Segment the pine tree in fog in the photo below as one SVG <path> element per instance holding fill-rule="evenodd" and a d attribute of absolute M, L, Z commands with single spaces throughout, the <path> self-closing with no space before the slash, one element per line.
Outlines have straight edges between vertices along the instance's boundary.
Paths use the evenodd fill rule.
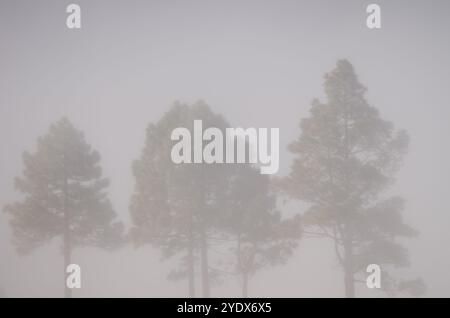
<path fill-rule="evenodd" d="M 299 235 L 299 223 L 297 219 L 282 221 L 280 213 L 275 209 L 275 196 L 269 191 L 269 178 L 248 164 L 174 164 L 171 159 L 171 133 L 174 128 L 185 127 L 190 130 L 193 137 L 192 127 L 194 120 L 202 119 L 204 129 L 211 127 L 219 128 L 225 137 L 225 129 L 230 126 L 220 115 L 214 114 L 206 104 L 200 102 L 191 106 L 177 103 L 155 124 L 150 124 L 147 129 L 145 146 L 139 160 L 135 161 L 133 168 L 136 184 L 130 207 L 133 226 L 130 232 L 133 241 L 137 247 L 147 243 L 161 250 L 163 258 L 176 257 L 181 260 L 180 267 L 173 269 L 168 276 L 174 279 L 187 278 L 190 298 L 195 296 L 196 269 L 198 263 L 203 297 L 209 297 L 211 281 L 223 274 L 239 274 L 243 282 L 243 295 L 247 294 L 247 286 L 250 276 L 263 267 L 284 262 L 292 253 Z M 218 259 L 217 254 L 226 256 L 226 260 Z M 211 256 L 212 251 L 217 252 Z"/>
<path fill-rule="evenodd" d="M 224 231 L 230 239 L 234 239 L 235 244 L 232 248 L 236 256 L 235 269 L 242 281 L 242 297 L 248 297 L 249 281 L 252 275 L 261 269 L 285 263 L 293 253 L 301 236 L 300 220 L 298 216 L 282 219 L 281 213 L 276 208 L 276 196 L 271 188 L 269 176 L 260 174 L 258 170 L 247 165 L 240 165 L 234 172 L 227 201 L 228 211 L 223 217 Z"/>
<path fill-rule="evenodd" d="M 64 277 L 66 267 L 70 264 L 73 250 L 80 246 L 93 246 L 109 249 L 116 247 L 121 243 L 123 227 L 121 223 L 114 220 L 116 215 L 105 191 L 109 183 L 107 179 L 103 177 L 100 165 L 100 155 L 87 144 L 82 133 L 75 128 L 68 120 L 64 118 L 51 126 L 48 134 L 38 139 L 37 144 L 37 149 L 34 153 L 24 152 L 23 157 L 24 168 L 22 177 L 15 178 L 15 187 L 25 197 L 21 201 L 5 207 L 5 211 L 10 215 L 10 221 L 13 231 L 13 242 L 20 253 L 27 253 L 57 236 L 62 237 L 62 249 L 64 256 Z M 65 287 L 65 297 L 71 297 L 71 290 Z"/>
<path fill-rule="evenodd" d="M 174 164 L 171 159 L 171 148 L 174 143 L 171 139 L 171 133 L 174 128 L 185 127 L 190 130 L 193 137 L 193 126 L 194 120 L 201 119 L 203 123 L 203 129 L 214 127 L 225 130 L 227 124 L 221 116 L 214 114 L 206 104 L 200 102 L 192 106 L 177 103 L 155 124 L 150 124 L 147 129 L 145 145 L 139 160 L 135 161 L 133 165 L 133 171 L 136 183 L 135 192 L 132 197 L 130 209 L 133 225 L 131 231 L 131 237 L 136 246 L 148 243 L 160 249 L 164 258 L 176 256 L 181 256 L 181 267 L 172 271 L 169 275 L 172 279 L 188 278 L 189 297 L 195 296 L 195 266 L 198 252 L 203 297 L 210 297 L 209 236 L 213 235 L 216 230 L 216 219 L 223 209 L 229 175 L 233 165 L 207 164 Z"/>
<path fill-rule="evenodd" d="M 415 236 L 418 232 L 404 223 L 402 215 L 403 201 L 400 197 L 388 197 L 386 191 L 393 182 L 394 174 L 399 167 L 408 145 L 408 135 L 403 131 L 395 131 L 392 123 L 382 119 L 377 109 L 368 104 L 364 96 L 366 88 L 360 84 L 351 64 L 345 60 L 340 60 L 334 70 L 325 76 L 324 90 L 327 98 L 327 102 L 313 101 L 309 117 L 302 120 L 300 125 L 301 134 L 297 140 L 290 145 L 289 149 L 295 156 L 290 175 L 280 182 L 281 187 L 290 197 L 302 200 L 310 204 L 303 220 L 305 226 L 309 226 L 314 235 L 330 238 L 334 241 L 337 258 L 344 271 L 345 295 L 349 297 L 355 297 L 355 281 L 365 281 L 365 267 L 372 263 L 379 264 L 382 268 L 382 287 L 389 291 L 414 289 L 417 294 L 423 290 L 423 283 L 419 280 L 409 282 L 397 280 L 389 276 L 388 269 L 395 267 L 409 266 L 408 250 L 399 243 L 397 238 Z"/>

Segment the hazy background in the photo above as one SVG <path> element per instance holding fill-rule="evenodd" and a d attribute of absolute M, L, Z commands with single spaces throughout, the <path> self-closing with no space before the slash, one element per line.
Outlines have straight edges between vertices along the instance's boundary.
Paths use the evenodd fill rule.
<path fill-rule="evenodd" d="M 175 100 L 190 102 L 203 98 L 216 113 L 221 113 L 236 127 L 280 127 L 280 175 L 286 175 L 292 159 L 285 147 L 301 133 L 298 126 L 300 118 L 306 116 L 313 98 L 323 96 L 322 83 L 323 74 L 332 69 L 339 58 L 347 58 L 353 64 L 362 83 L 368 87 L 368 101 L 381 111 L 382 116 L 410 132 L 411 146 L 393 192 L 404 197 L 407 203 L 404 215 L 408 223 L 420 230 L 420 237 L 404 242 L 411 250 L 412 267 L 404 272 L 413 277 L 422 276 L 428 286 L 427 296 L 450 296 L 450 167 L 450 62 L 450 1 L 261 1 L 238 0 L 202 1 L 81 1 L 34 1 L 0 0 L 0 207 L 19 197 L 13 188 L 13 178 L 21 173 L 23 150 L 34 150 L 36 138 L 46 132 L 50 124 L 65 115 L 85 133 L 87 141 L 101 153 L 104 175 L 111 179 L 110 197 L 121 220 L 129 225 L 128 203 L 134 186 L 130 165 L 143 148 L 145 128 L 150 121 L 157 121 Z M 113 253 L 90 248 L 76 250 L 72 259 L 82 267 L 82 290 L 74 290 L 74 297 L 125 296 L 153 297 L 186 295 L 186 281 L 172 282 L 166 280 L 168 265 L 159 262 L 159 252 L 148 247 L 135 250 L 128 247 Z M 301 241 L 300 248 L 287 265 L 259 273 L 250 283 L 249 296 L 343 296 L 342 276 L 328 242 L 310 239 Z M 62 296 L 62 256 L 57 242 L 43 247 L 24 257 L 18 256 L 10 243 L 11 235 L 6 214 L 0 213 L 0 288 L 6 296 Z M 373 2 L 380 4 L 382 12 L 382 30 L 371 30 L 366 27 L 366 6 Z M 82 30 L 71 30 L 66 27 L 66 8 L 71 2 L 81 5 Z M 212 296 L 240 295 L 237 280 L 228 280 L 225 284 L 212 287 Z M 360 288 L 360 295 L 379 296 L 379 292 Z"/>

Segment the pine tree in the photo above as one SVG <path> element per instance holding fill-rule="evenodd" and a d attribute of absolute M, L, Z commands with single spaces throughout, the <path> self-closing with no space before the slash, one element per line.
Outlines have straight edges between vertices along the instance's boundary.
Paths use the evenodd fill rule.
<path fill-rule="evenodd" d="M 252 275 L 264 268 L 285 263 L 293 254 L 301 236 L 300 219 L 298 215 L 284 219 L 276 206 L 276 195 L 271 186 L 269 175 L 263 175 L 256 169 L 247 164 L 236 167 L 227 199 L 228 210 L 224 217 L 224 233 L 235 242 L 233 249 L 236 256 L 234 267 L 242 282 L 242 297 L 248 297 L 249 281 Z"/>
<path fill-rule="evenodd" d="M 24 152 L 23 157 L 24 167 L 23 176 L 15 179 L 15 188 L 24 195 L 24 200 L 6 206 L 5 210 L 10 216 L 10 221 L 13 231 L 13 242 L 19 253 L 27 253 L 56 237 L 62 237 L 62 249 L 64 256 L 64 277 L 66 268 L 72 261 L 72 253 L 75 248 L 81 246 L 95 246 L 107 249 L 111 249 L 121 244 L 123 227 L 121 223 L 114 220 L 116 215 L 105 191 L 110 181 L 103 177 L 100 165 L 100 155 L 87 144 L 82 133 L 75 128 L 68 119 L 64 118 L 51 126 L 48 134 L 38 139 L 36 153 Z M 71 297 L 71 290 L 65 287 L 65 297 Z"/>
<path fill-rule="evenodd" d="M 189 297 L 195 296 L 195 274 L 196 252 L 199 253 L 202 288 L 202 297 L 210 297 L 210 289 L 209 238 L 217 229 L 216 220 L 223 210 L 225 196 L 230 173 L 231 165 L 211 164 L 174 164 L 171 159 L 171 149 L 174 143 L 171 139 L 172 130 L 179 127 L 184 127 L 190 130 L 193 137 L 193 126 L 194 120 L 202 120 L 204 129 L 215 127 L 224 131 L 228 124 L 221 116 L 214 114 L 206 104 L 201 101 L 191 106 L 184 104 L 177 103 L 155 124 L 149 124 L 147 129 L 145 145 L 140 158 L 133 163 L 133 172 L 136 181 L 135 192 L 132 196 L 130 210 L 133 225 L 129 235 L 137 247 L 144 244 L 149 244 L 160 249 L 164 258 L 182 255 L 182 261 L 181 268 L 174 270 L 169 274 L 170 279 L 188 278 Z"/>
<path fill-rule="evenodd" d="M 351 64 L 345 60 L 339 60 L 334 70 L 325 76 L 324 86 L 327 102 L 313 101 L 309 117 L 302 120 L 300 125 L 302 133 L 298 139 L 290 145 L 289 149 L 295 156 L 290 175 L 280 182 L 281 187 L 291 197 L 311 204 L 304 216 L 304 225 L 312 228 L 314 234 L 332 239 L 335 245 L 336 256 L 344 271 L 345 295 L 353 298 L 355 294 L 355 282 L 360 274 L 365 273 L 366 266 L 372 263 L 382 266 L 384 278 L 388 277 L 387 269 L 391 267 L 409 266 L 408 251 L 398 242 L 397 237 L 411 237 L 417 235 L 417 231 L 404 223 L 402 215 L 403 201 L 400 197 L 387 197 L 386 191 L 393 182 L 395 174 L 407 149 L 409 137 L 405 131 L 395 131 L 393 124 L 381 118 L 377 109 L 369 105 L 364 96 L 367 88 L 360 84 Z M 385 284 L 388 289 L 395 285 L 399 287 L 409 285 L 402 282 Z"/>

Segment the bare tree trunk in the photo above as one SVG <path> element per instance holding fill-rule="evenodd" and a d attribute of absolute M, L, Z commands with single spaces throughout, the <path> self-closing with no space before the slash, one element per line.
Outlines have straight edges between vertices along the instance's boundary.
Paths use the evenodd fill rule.
<path fill-rule="evenodd" d="M 243 263 L 241 247 L 241 235 L 240 232 L 237 236 L 237 267 L 240 273 L 242 273 L 242 296 L 243 298 L 247 298 L 248 292 L 248 281 L 249 277 L 248 276 L 248 272 L 245 267 Z"/>
<path fill-rule="evenodd" d="M 206 298 L 210 297 L 209 268 L 208 259 L 208 248 L 206 232 L 207 230 L 207 226 L 205 218 L 207 218 L 206 208 L 205 201 L 205 190 L 204 186 L 205 182 L 205 178 L 204 171 L 202 165 L 201 172 L 202 187 L 199 189 L 200 199 L 199 197 L 200 214 L 200 226 L 199 230 L 200 238 L 200 256 L 201 268 L 202 290 L 202 297 Z"/>
<path fill-rule="evenodd" d="M 191 227 L 189 230 L 189 238 L 188 253 L 187 257 L 188 275 L 188 279 L 189 297 L 194 299 L 195 295 L 195 281 L 194 260 L 194 243 L 192 229 Z"/>
<path fill-rule="evenodd" d="M 65 294 L 65 298 L 71 298 L 72 296 L 72 289 L 68 288 L 67 285 L 66 278 L 67 280 L 67 274 L 66 270 L 67 268 L 71 263 L 71 253 L 70 238 L 68 234 L 65 234 L 64 237 L 64 276 Z"/>
<path fill-rule="evenodd" d="M 352 244 L 351 239 L 347 238 L 346 238 L 344 242 L 344 277 L 345 293 L 345 297 L 350 298 L 354 298 L 355 296 L 355 283 L 354 278 L 353 261 L 353 257 Z"/>
<path fill-rule="evenodd" d="M 70 218 L 68 205 L 67 200 L 68 202 L 68 192 L 67 194 L 68 181 L 66 177 L 64 180 L 64 191 L 63 195 L 64 195 L 63 201 L 64 217 L 63 252 L 64 256 L 64 278 L 65 294 L 65 298 L 72 298 L 72 291 L 67 285 L 67 271 L 66 273 L 67 268 L 71 263 L 71 257 L 72 251 L 70 229 Z"/>
<path fill-rule="evenodd" d="M 202 281 L 203 297 L 208 298 L 206 297 L 210 297 L 210 290 L 208 260 L 208 249 L 205 230 L 204 227 L 201 230 L 200 237 L 200 241 L 201 263 L 201 269 Z"/>
<path fill-rule="evenodd" d="M 243 298 L 247 298 L 248 296 L 248 288 L 249 276 L 247 271 L 244 271 L 243 274 L 243 281 L 242 292 L 242 296 Z"/>

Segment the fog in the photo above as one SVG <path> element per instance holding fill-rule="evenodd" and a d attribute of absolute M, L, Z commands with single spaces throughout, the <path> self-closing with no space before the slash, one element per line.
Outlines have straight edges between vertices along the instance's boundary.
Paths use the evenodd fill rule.
<path fill-rule="evenodd" d="M 373 30 L 366 27 L 366 6 L 373 1 L 262 1 L 252 0 L 236 1 L 135 1 L 116 0 L 74 1 L 81 6 L 82 29 L 68 29 L 66 7 L 72 1 L 0 1 L 0 207 L 22 199 L 14 187 L 14 178 L 23 172 L 22 152 L 35 151 L 37 138 L 47 133 L 51 124 L 66 116 L 84 134 L 87 142 L 100 153 L 103 175 L 111 180 L 108 193 L 119 220 L 125 224 L 125 233 L 131 228 L 130 201 L 135 185 L 131 163 L 140 157 L 145 141 L 147 124 L 157 122 L 176 101 L 190 104 L 203 100 L 234 127 L 280 127 L 280 169 L 274 177 L 286 176 L 290 172 L 293 156 L 286 147 L 300 135 L 299 120 L 308 116 L 313 98 L 325 99 L 323 87 L 324 75 L 332 70 L 340 58 L 351 62 L 361 83 L 368 88 L 367 101 L 379 110 L 382 118 L 393 122 L 396 128 L 406 129 L 410 137 L 409 150 L 389 192 L 405 199 L 404 221 L 419 231 L 419 236 L 401 242 L 410 251 L 411 267 L 399 270 L 400 275 L 422 278 L 427 287 L 425 297 L 450 297 L 449 207 L 450 189 L 450 124 L 450 89 L 450 39 L 450 3 L 446 1 L 377 1 L 381 8 L 382 28 Z M 74 250 L 72 260 L 82 267 L 82 288 L 73 291 L 73 297 L 186 297 L 188 292 L 186 280 L 172 281 L 166 277 L 176 260 L 161 261 L 160 250 L 149 245 L 136 249 L 130 243 L 113 252 L 92 247 L 81 247 Z M 339 267 L 330 241 L 303 236 L 286 264 L 259 270 L 249 282 L 249 295 L 256 297 L 343 297 L 343 273 Z M 19 255 L 11 243 L 13 235 L 8 214 L 0 212 L 0 291 L 7 297 L 62 297 L 64 291 L 63 260 L 59 237 L 25 255 Z M 231 277 L 211 286 L 211 297 L 241 297 L 239 277 Z M 285 216 L 304 212 L 306 203 L 293 201 L 279 206 Z M 377 297 L 384 296 L 383 292 L 357 285 L 357 296 Z"/>

